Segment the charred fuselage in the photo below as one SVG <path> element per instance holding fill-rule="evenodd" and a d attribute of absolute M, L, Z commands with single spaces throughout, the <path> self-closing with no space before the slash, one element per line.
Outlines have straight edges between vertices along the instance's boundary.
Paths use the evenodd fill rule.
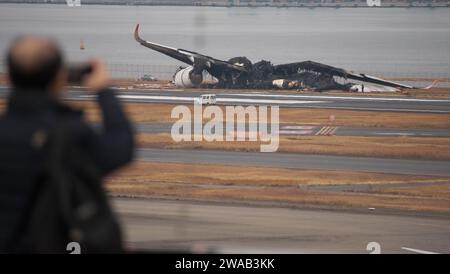
<path fill-rule="evenodd" d="M 413 88 L 413 87 L 386 80 L 360 73 L 356 73 L 339 68 L 311 61 L 306 61 L 286 64 L 274 65 L 270 61 L 263 60 L 253 64 L 247 57 L 236 57 L 232 58 L 227 61 L 221 60 L 195 52 L 187 50 L 174 48 L 143 40 L 139 36 L 139 25 L 137 25 L 134 34 L 135 40 L 144 46 L 178 60 L 189 66 L 177 70 L 174 76 L 174 81 L 177 86 L 186 87 L 197 87 L 205 84 L 203 75 L 205 71 L 214 77 L 218 81 L 212 87 L 229 88 L 268 88 L 297 89 L 305 89 L 322 90 L 337 89 L 348 90 L 355 84 L 351 82 L 344 84 L 339 83 L 337 79 L 345 80 L 339 82 L 347 82 L 347 80 L 353 80 L 359 82 L 366 82 L 378 85 L 396 88 Z"/>

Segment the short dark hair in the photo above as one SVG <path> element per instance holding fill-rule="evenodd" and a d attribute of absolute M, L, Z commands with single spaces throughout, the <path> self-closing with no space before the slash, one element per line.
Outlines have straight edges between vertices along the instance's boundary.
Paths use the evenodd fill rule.
<path fill-rule="evenodd" d="M 22 37 L 15 40 L 12 45 L 6 57 L 9 76 L 12 86 L 18 89 L 25 89 L 46 90 L 52 82 L 63 65 L 63 58 L 59 49 L 55 43 L 48 41 L 48 48 L 39 56 L 35 56 L 36 60 L 32 60 L 32 65 L 24 65 L 20 58 L 22 57 L 16 55 L 14 51 L 16 47 L 27 39 L 26 37 Z"/>

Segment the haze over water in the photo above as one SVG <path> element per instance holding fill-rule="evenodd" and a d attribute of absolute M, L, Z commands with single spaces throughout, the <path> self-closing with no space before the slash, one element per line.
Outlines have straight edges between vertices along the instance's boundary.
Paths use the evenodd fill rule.
<path fill-rule="evenodd" d="M 450 77 L 450 9 L 340 9 L 318 8 L 314 9 L 298 8 L 226 8 L 204 7 L 122 6 L 85 5 L 81 7 L 70 7 L 63 5 L 26 4 L 0 4 L 0 52 L 4 52 L 13 38 L 20 34 L 46 34 L 58 40 L 71 60 L 82 60 L 90 56 L 102 56 L 111 64 L 164 65 L 176 65 L 177 61 L 143 47 L 134 41 L 133 33 L 136 23 L 141 23 L 141 37 L 162 44 L 194 51 L 225 60 L 235 56 L 246 56 L 254 62 L 264 59 L 276 64 L 308 60 L 313 60 L 361 72 L 371 73 L 382 76 L 403 76 Z M 80 51 L 80 40 L 84 41 L 86 50 Z"/>

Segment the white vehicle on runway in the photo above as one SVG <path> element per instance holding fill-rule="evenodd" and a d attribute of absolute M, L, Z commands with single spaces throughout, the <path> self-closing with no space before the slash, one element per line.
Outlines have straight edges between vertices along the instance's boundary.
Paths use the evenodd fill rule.
<path fill-rule="evenodd" d="M 197 98 L 195 99 L 195 103 L 202 105 L 215 105 L 216 103 L 216 95 L 214 94 L 204 94 Z"/>

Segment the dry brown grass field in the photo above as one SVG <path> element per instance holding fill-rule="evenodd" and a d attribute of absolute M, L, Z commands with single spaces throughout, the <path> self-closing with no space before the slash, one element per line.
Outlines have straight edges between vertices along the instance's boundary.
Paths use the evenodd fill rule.
<path fill-rule="evenodd" d="M 342 136 L 308 136 L 292 137 L 280 136 L 280 142 L 278 152 L 330 155 L 342 155 L 395 158 L 427 159 L 432 160 L 450 160 L 450 138 L 430 137 L 364 137 Z M 174 142 L 169 133 L 147 134 L 145 133 L 137 135 L 137 141 L 140 147 L 147 147 L 173 149 L 210 149 L 240 151 L 259 151 L 261 142 L 257 141 L 253 142 L 245 141 L 236 142 L 208 142 L 204 141 L 198 142 Z"/>
<path fill-rule="evenodd" d="M 164 163 L 139 161 L 122 170 L 107 180 L 107 189 L 117 195 L 140 195 L 154 197 L 206 200 L 225 200 L 252 202 L 286 203 L 293 205 L 300 205 L 304 204 L 339 208 L 344 207 L 349 207 L 366 209 L 370 207 L 450 213 L 450 182 L 444 178 L 437 178 L 356 172 L 298 170 L 275 168 L 264 168 L 214 165 L 199 165 Z M 395 183 L 396 187 L 373 191 L 352 193 L 352 192 L 320 191 L 308 190 L 312 185 L 337 184 L 367 184 L 374 185 Z M 420 187 L 398 188 L 399 184 L 413 183 L 420 183 Z M 437 187 L 432 184 L 437 182 L 448 183 Z"/>

